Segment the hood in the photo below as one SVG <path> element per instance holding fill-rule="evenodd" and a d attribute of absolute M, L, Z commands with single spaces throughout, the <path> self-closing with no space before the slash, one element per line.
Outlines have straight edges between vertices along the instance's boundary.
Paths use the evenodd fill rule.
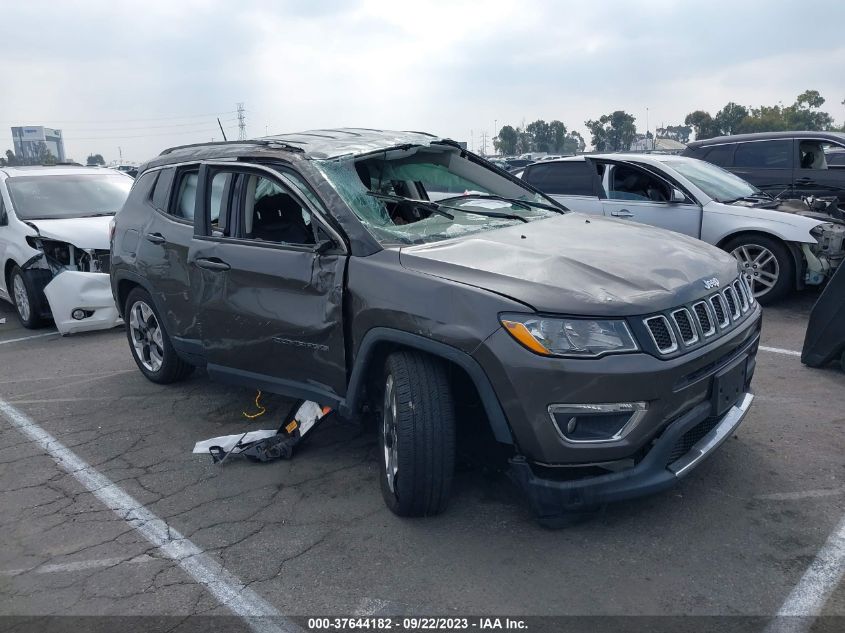
<path fill-rule="evenodd" d="M 26 220 L 29 224 L 35 226 L 42 237 L 69 243 L 79 248 L 88 249 L 109 250 L 109 224 L 113 216 L 99 216 L 97 217 L 89 217 L 58 219 Z"/>
<path fill-rule="evenodd" d="M 716 277 L 722 288 L 738 276 L 737 260 L 717 248 L 680 234 L 643 225 L 574 213 L 563 216 L 495 230 L 456 240 L 401 249 L 400 258 L 402 265 L 409 269 L 489 290 L 521 302 L 541 312 L 589 316 L 629 316 L 646 314 L 674 307 L 711 294 L 703 282 Z"/>

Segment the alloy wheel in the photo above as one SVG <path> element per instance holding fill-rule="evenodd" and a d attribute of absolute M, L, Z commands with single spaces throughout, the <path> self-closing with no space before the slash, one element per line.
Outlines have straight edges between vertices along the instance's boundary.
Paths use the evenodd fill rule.
<path fill-rule="evenodd" d="M 742 273 L 746 276 L 755 298 L 759 298 L 771 290 L 777 283 L 780 276 L 780 267 L 776 256 L 768 248 L 755 244 L 744 244 L 734 249 L 731 254 L 741 263 Z"/>
<path fill-rule="evenodd" d="M 15 274 L 13 282 L 13 292 L 15 300 L 15 304 L 23 321 L 28 321 L 30 317 L 30 306 L 27 291 L 22 277 L 18 274 Z"/>
<path fill-rule="evenodd" d="M 398 472 L 398 447 L 397 424 L 397 406 L 394 380 L 392 375 L 388 375 L 385 387 L 382 435 L 386 476 L 388 486 L 391 492 L 395 494 L 395 485 Z"/>
<path fill-rule="evenodd" d="M 134 349 L 136 356 L 144 367 L 150 372 L 158 372 L 162 365 L 164 356 L 163 339 L 161 327 L 151 307 L 145 301 L 136 301 L 132 306 L 129 312 L 129 326 Z"/>

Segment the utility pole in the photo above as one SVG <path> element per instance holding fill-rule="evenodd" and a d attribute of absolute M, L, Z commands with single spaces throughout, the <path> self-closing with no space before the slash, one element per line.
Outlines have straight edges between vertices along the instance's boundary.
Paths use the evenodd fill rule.
<path fill-rule="evenodd" d="M 649 109 L 650 108 L 646 107 L 646 119 L 647 123 L 646 136 L 646 149 L 648 149 L 649 139 L 648 140 L 649 126 Z M 654 148 L 652 143 L 652 149 Z"/>
<path fill-rule="evenodd" d="M 119 151 L 119 161 L 121 165 L 123 163 L 122 154 L 122 149 L 119 145 L 118 149 Z"/>
<path fill-rule="evenodd" d="M 240 101 L 237 105 L 237 116 L 239 133 L 238 140 L 246 140 L 246 131 L 245 116 L 244 103 Z"/>
<path fill-rule="evenodd" d="M 487 154 L 487 135 L 486 131 L 482 131 L 481 136 L 481 147 L 480 147 L 482 156 Z"/>

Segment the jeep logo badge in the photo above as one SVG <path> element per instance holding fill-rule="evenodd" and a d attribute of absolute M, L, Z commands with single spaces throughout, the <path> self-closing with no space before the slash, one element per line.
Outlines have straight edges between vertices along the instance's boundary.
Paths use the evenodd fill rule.
<path fill-rule="evenodd" d="M 718 288 L 720 284 L 718 279 L 716 278 L 710 278 L 712 279 L 707 279 L 703 280 L 706 289 Z"/>

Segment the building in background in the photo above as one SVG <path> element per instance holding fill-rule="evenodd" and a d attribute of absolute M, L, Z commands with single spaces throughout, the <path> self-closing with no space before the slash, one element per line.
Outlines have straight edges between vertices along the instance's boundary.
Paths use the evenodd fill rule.
<path fill-rule="evenodd" d="M 24 161 L 35 162 L 40 158 L 40 145 L 42 142 L 59 163 L 65 161 L 65 152 L 61 130 L 54 129 L 41 126 L 24 126 L 11 128 L 15 154 Z"/>

